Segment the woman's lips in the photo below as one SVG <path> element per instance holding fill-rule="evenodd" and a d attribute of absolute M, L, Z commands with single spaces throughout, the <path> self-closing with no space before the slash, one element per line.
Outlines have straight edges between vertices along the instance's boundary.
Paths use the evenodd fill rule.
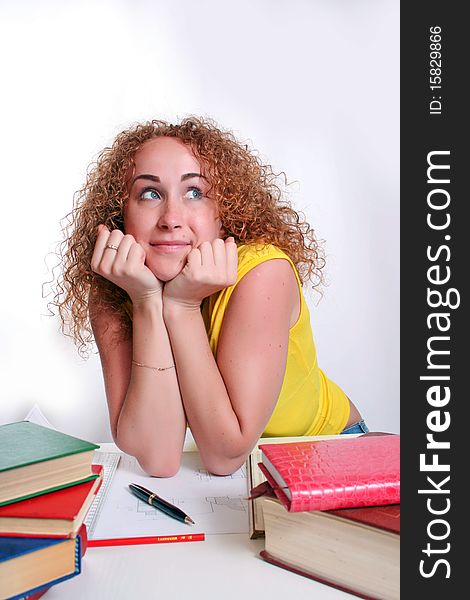
<path fill-rule="evenodd" d="M 181 252 L 186 250 L 192 246 L 188 243 L 184 242 L 163 242 L 159 243 L 151 243 L 150 246 L 155 252 L 164 254 Z"/>

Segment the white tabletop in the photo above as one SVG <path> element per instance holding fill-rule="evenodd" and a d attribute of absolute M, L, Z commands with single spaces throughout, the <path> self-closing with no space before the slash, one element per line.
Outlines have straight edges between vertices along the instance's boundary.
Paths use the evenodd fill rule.
<path fill-rule="evenodd" d="M 177 599 L 238 600 L 242 598 L 266 600 L 294 598 L 298 600 L 310 598 L 341 599 L 352 597 L 332 588 L 266 563 L 258 555 L 264 546 L 264 540 L 249 540 L 247 535 L 241 534 L 207 535 L 205 541 L 198 542 L 132 546 L 89 548 L 83 560 L 81 574 L 50 589 L 45 597 L 49 600 L 125 600 L 141 598 L 169 600 Z"/>
<path fill-rule="evenodd" d="M 269 564 L 259 558 L 259 553 L 264 547 L 264 539 L 250 540 L 248 534 L 223 534 L 217 535 L 206 535 L 205 541 L 160 544 L 88 548 L 82 562 L 82 573 L 76 577 L 51 588 L 44 597 L 50 600 L 108 600 L 159 599 L 166 600 L 181 599 L 228 600 L 241 598 L 267 600 L 316 598 L 334 600 L 354 597 L 335 589 Z M 111 444 L 101 444 L 102 449 L 108 451 L 112 449 Z"/>

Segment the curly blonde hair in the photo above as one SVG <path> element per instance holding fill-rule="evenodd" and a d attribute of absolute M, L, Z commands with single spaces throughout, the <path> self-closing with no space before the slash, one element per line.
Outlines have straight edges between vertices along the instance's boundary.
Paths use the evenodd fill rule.
<path fill-rule="evenodd" d="M 104 149 L 89 167 L 85 185 L 74 195 L 74 209 L 65 217 L 64 238 L 58 249 L 60 274 L 56 282 L 54 299 L 48 304 L 58 308 L 62 332 L 74 339 L 81 354 L 85 355 L 93 336 L 89 318 L 88 302 L 91 290 L 102 307 L 112 308 L 119 314 L 124 328 L 130 330 L 130 321 L 124 306 L 128 297 L 125 291 L 91 270 L 91 259 L 97 236 L 98 225 L 104 224 L 110 229 L 123 228 L 123 208 L 128 198 L 129 173 L 134 169 L 134 155 L 146 141 L 162 136 L 177 138 L 189 146 L 200 163 L 204 174 L 210 185 L 209 196 L 215 200 L 226 236 L 233 236 L 237 244 L 253 243 L 272 244 L 285 252 L 293 260 L 303 284 L 309 279 L 316 288 L 322 281 L 324 255 L 311 227 L 298 212 L 293 209 L 281 190 L 280 176 L 273 173 L 271 166 L 263 164 L 253 151 L 236 140 L 232 132 L 221 130 L 212 120 L 195 117 L 186 117 L 177 126 L 158 119 L 137 124 L 118 134 L 112 146 Z"/>

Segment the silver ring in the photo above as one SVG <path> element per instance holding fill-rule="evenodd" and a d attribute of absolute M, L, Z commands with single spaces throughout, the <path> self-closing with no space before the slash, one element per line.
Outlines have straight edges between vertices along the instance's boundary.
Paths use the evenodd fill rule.
<path fill-rule="evenodd" d="M 112 244 L 108 244 L 104 247 L 107 248 L 112 249 L 116 251 L 118 251 L 118 246 Z"/>

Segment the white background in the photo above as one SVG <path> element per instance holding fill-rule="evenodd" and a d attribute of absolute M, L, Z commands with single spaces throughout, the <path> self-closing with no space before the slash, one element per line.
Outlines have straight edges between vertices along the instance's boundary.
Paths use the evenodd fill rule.
<path fill-rule="evenodd" d="M 296 208 L 303 211 L 325 243 L 327 285 L 322 296 L 307 294 L 320 366 L 356 403 L 372 429 L 399 432 L 399 2 L 395 0 L 290 0 L 240 0 L 232 3 L 213 0 L 117 1 L 20 1 L 0 3 L 1 116 L 1 228 L 0 362 L 1 368 L 0 423 L 22 419 L 36 402 L 55 427 L 93 441 L 111 440 L 99 360 L 95 353 L 86 363 L 80 358 L 73 343 L 59 333 L 58 318 L 47 316 L 47 301 L 42 298 L 42 285 L 50 276 L 56 243 L 61 239 L 59 222 L 72 207 L 73 193 L 82 185 L 88 164 L 117 133 L 135 121 L 156 118 L 174 120 L 190 114 L 209 116 L 257 149 L 263 158 L 292 181 L 291 198 Z"/>

